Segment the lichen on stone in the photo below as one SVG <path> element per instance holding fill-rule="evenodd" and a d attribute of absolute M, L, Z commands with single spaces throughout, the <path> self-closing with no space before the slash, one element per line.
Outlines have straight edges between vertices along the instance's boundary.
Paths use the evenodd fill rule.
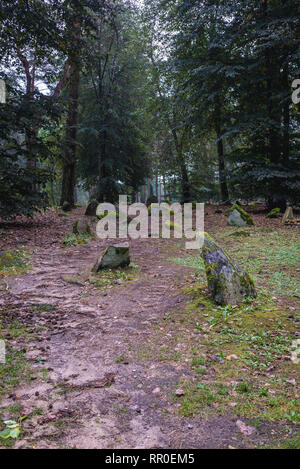
<path fill-rule="evenodd" d="M 204 244 L 201 251 L 201 255 L 203 259 L 206 273 L 209 290 L 214 300 L 218 304 L 224 305 L 228 304 L 235 305 L 240 303 L 244 297 L 256 297 L 256 292 L 254 282 L 250 275 L 246 272 L 230 258 L 229 254 L 222 249 L 211 236 L 206 233 L 204 235 Z"/>
<path fill-rule="evenodd" d="M 267 214 L 267 218 L 276 218 L 280 215 L 281 211 L 280 208 L 275 208 L 273 209 Z"/>
<path fill-rule="evenodd" d="M 231 209 L 231 213 L 232 212 L 235 210 L 237 210 L 240 214 L 242 219 L 249 225 L 254 225 L 254 222 L 251 216 L 237 204 L 234 204 Z"/>

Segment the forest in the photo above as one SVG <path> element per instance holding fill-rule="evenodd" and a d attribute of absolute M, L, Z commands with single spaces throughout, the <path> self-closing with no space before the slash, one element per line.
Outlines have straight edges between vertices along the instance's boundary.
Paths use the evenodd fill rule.
<path fill-rule="evenodd" d="M 300 401 L 299 375 L 300 253 L 300 2 L 289 0 L 4 0 L 0 6 L 0 448 L 140 450 L 261 449 L 299 449 Z M 199 249 L 188 249 L 186 226 L 190 212 L 196 238 L 200 214 L 203 218 Z M 115 237 L 100 236 L 111 223 L 116 229 Z M 134 207 L 122 214 L 121 195 Z M 128 226 L 145 235 L 129 239 Z M 126 239 L 120 235 L 122 223 L 126 229 Z M 143 231 L 142 213 L 149 229 Z"/>

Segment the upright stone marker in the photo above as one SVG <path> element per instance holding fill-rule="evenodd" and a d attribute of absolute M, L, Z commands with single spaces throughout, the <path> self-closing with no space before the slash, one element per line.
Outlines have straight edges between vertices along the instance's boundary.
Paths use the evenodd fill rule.
<path fill-rule="evenodd" d="M 113 269 L 121 267 L 125 267 L 130 264 L 129 243 L 124 243 L 122 244 L 109 246 L 102 254 L 96 263 L 92 271 L 96 273 L 104 269 Z"/>
<path fill-rule="evenodd" d="M 288 221 L 294 220 L 293 210 L 292 207 L 287 207 L 287 208 L 284 214 L 282 219 L 282 223 L 284 224 Z"/>
<path fill-rule="evenodd" d="M 254 282 L 250 275 L 231 259 L 229 255 L 218 245 L 212 237 L 211 238 L 206 232 L 204 235 L 204 244 L 202 248 L 201 255 L 204 261 L 209 290 L 216 304 L 223 305 L 236 305 L 242 302 L 245 297 L 250 297 L 255 298 L 257 295 Z"/>
<path fill-rule="evenodd" d="M 228 224 L 231 226 L 235 226 L 242 227 L 250 225 L 254 225 L 254 223 L 252 217 L 246 212 L 242 209 L 236 204 L 231 208 L 231 212 L 230 215 L 228 219 Z"/>
<path fill-rule="evenodd" d="M 91 234 L 91 229 L 89 224 L 87 220 L 83 219 L 78 219 L 80 220 L 76 220 L 73 225 L 73 233 L 77 235 L 78 234 Z"/>
<path fill-rule="evenodd" d="M 100 203 L 96 200 L 94 199 L 90 201 L 86 209 L 85 214 L 87 216 L 96 216 L 97 208 L 99 204 Z"/>

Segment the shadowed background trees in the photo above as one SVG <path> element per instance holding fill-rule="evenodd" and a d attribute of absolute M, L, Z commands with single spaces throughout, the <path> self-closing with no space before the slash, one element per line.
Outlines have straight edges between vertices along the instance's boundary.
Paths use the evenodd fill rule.
<path fill-rule="evenodd" d="M 31 215 L 35 210 L 65 203 L 70 209 L 75 205 L 77 188 L 85 189 L 92 200 L 116 202 L 120 193 L 131 194 L 134 200 L 138 189 L 151 176 L 164 184 L 166 197 L 183 201 L 216 199 L 225 203 L 234 198 L 266 200 L 268 207 L 285 207 L 287 202 L 295 204 L 300 200 L 299 127 L 299 108 L 291 100 L 293 79 L 299 77 L 300 5 L 289 0 L 204 1 L 188 0 L 151 0 L 143 6 L 133 1 L 111 0 L 48 0 L 8 0 L 0 5 L 1 29 L 1 55 L 0 74 L 7 86 L 7 102 L 0 105 L 0 217 L 10 217 L 18 214 Z"/>

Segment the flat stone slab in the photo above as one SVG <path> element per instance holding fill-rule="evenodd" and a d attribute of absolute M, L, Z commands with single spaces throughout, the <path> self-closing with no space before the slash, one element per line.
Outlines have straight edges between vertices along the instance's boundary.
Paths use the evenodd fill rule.
<path fill-rule="evenodd" d="M 123 243 L 116 245 L 112 245 L 105 249 L 97 261 L 95 265 L 92 270 L 92 271 L 96 273 L 104 269 L 113 269 L 121 267 L 125 267 L 130 264 L 130 260 L 129 243 Z"/>

